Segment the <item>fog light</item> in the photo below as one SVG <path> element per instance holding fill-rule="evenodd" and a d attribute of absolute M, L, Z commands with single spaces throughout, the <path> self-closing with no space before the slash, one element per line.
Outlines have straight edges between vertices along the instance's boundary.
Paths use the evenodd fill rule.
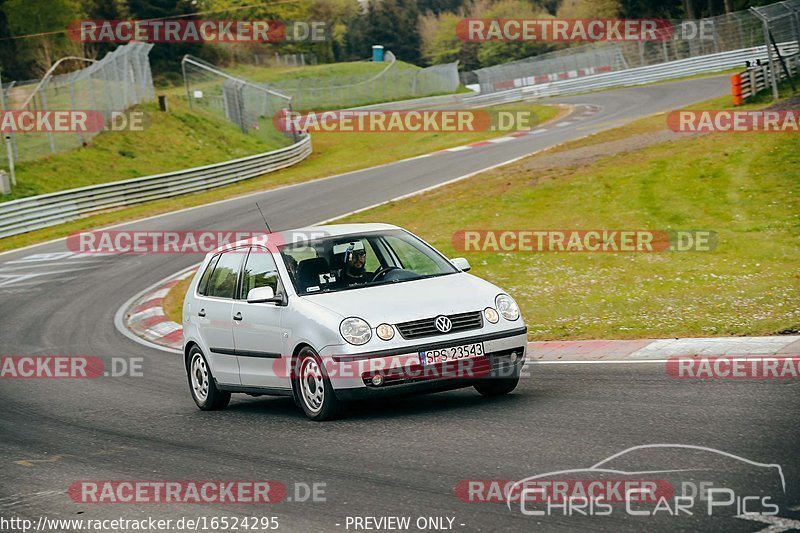
<path fill-rule="evenodd" d="M 382 375 L 378 374 L 373 376 L 371 380 L 373 385 L 377 386 L 381 386 L 383 382 L 383 378 Z"/>
<path fill-rule="evenodd" d="M 383 323 L 379 325 L 376 329 L 377 336 L 385 341 L 391 340 L 394 336 L 394 329 L 391 325 Z"/>
<path fill-rule="evenodd" d="M 499 322 L 499 314 L 494 308 L 488 307 L 484 311 L 484 316 L 486 320 L 493 324 Z"/>
<path fill-rule="evenodd" d="M 512 363 L 516 363 L 517 362 L 519 357 L 517 353 L 516 352 L 512 352 L 510 358 L 510 359 Z"/>

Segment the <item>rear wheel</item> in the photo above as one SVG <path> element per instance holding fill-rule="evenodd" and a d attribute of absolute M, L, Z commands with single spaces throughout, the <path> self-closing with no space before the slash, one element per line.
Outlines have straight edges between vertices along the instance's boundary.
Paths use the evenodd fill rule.
<path fill-rule="evenodd" d="M 199 348 L 196 346 L 191 349 L 188 359 L 188 379 L 192 398 L 200 409 L 205 411 L 218 410 L 224 409 L 229 403 L 231 396 L 229 392 L 220 391 L 217 387 L 209 366 L 204 356 Z"/>
<path fill-rule="evenodd" d="M 308 418 L 317 421 L 331 420 L 337 417 L 343 409 L 343 403 L 335 395 L 320 358 L 313 349 L 306 347 L 300 351 L 298 358 L 296 383 L 297 391 L 300 401 L 300 405 Z"/>
<path fill-rule="evenodd" d="M 487 379 L 474 385 L 475 389 L 482 395 L 488 397 L 499 396 L 507 394 L 513 391 L 517 387 L 519 380 L 519 375 L 513 376 L 515 377 Z"/>

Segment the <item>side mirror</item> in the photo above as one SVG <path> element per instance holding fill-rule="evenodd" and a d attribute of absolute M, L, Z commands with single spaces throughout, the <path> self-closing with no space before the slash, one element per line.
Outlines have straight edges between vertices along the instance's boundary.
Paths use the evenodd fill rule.
<path fill-rule="evenodd" d="M 471 267 L 467 259 L 462 257 L 458 257 L 460 258 L 455 258 L 450 260 L 451 264 L 452 264 L 457 268 L 464 272 L 469 271 Z"/>
<path fill-rule="evenodd" d="M 270 286 L 251 289 L 247 296 L 247 303 L 281 303 L 281 297 L 276 297 L 274 291 Z"/>

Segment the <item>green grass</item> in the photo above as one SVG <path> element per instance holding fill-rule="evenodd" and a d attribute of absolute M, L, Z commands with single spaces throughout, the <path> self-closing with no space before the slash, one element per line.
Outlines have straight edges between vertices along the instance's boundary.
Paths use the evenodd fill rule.
<path fill-rule="evenodd" d="M 182 311 L 184 298 L 189 286 L 194 276 L 190 276 L 182 280 L 172 287 L 163 301 L 162 307 L 168 320 L 181 324 L 183 323 L 182 316 Z"/>
<path fill-rule="evenodd" d="M 271 150 L 281 146 L 278 139 L 264 140 L 241 132 L 233 124 L 198 113 L 189 112 L 186 104 L 176 99 L 170 99 L 170 113 L 160 113 L 154 103 L 138 107 L 147 115 L 145 131 L 104 132 L 91 139 L 88 146 L 21 163 L 16 166 L 17 186 L 13 188 L 13 194 L 0 197 L 3 201 L 107 182 L 127 179 L 219 162 Z"/>
<path fill-rule="evenodd" d="M 800 139 L 793 133 L 718 134 L 672 140 L 627 153 L 612 153 L 575 166 L 533 166 L 545 153 L 394 204 L 389 204 L 343 219 L 348 222 L 388 222 L 405 227 L 428 240 L 450 257 L 466 255 L 473 267 L 473 273 L 505 287 L 518 301 L 528 324 L 530 339 L 630 338 L 777 334 L 800 330 L 800 270 Z M 706 229 L 718 232 L 719 244 L 714 252 L 615 253 L 466 253 L 456 251 L 452 243 L 453 232 L 464 229 Z M 660 115 L 553 149 L 567 157 L 571 148 L 613 141 L 665 128 L 665 115 Z M 694 106 L 708 109 L 730 105 L 729 97 Z"/>
<path fill-rule="evenodd" d="M 267 190 L 278 186 L 307 181 L 340 173 L 358 170 L 501 135 L 497 132 L 485 131 L 481 132 L 438 133 L 434 132 L 406 133 L 317 133 L 312 136 L 313 154 L 305 161 L 295 166 L 273 173 L 209 191 L 156 201 L 83 218 L 67 223 L 23 234 L 0 239 L 0 252 L 68 235 L 75 232 L 155 215 L 253 192 Z M 559 112 L 558 107 L 526 104 L 500 105 L 492 109 L 533 111 L 542 123 L 551 119 Z M 69 154 L 61 154 L 54 157 L 62 157 Z M 54 164 L 54 169 L 61 168 Z"/>
<path fill-rule="evenodd" d="M 305 67 L 265 67 L 243 64 L 238 64 L 225 70 L 236 76 L 240 76 L 251 81 L 273 83 L 300 79 L 338 77 L 355 77 L 362 79 L 378 74 L 388 66 L 389 62 L 375 63 L 368 61 L 357 61 L 304 66 Z M 401 61 L 397 61 L 394 68 L 401 70 L 419 70 L 419 67 Z"/>

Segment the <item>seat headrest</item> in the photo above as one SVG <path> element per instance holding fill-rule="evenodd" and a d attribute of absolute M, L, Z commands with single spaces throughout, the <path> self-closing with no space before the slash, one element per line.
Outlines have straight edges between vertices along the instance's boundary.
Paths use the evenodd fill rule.
<path fill-rule="evenodd" d="M 300 261 L 297 268 L 297 273 L 298 283 L 300 290 L 305 291 L 309 287 L 320 285 L 319 275 L 329 273 L 329 268 L 327 260 L 321 256 Z"/>

